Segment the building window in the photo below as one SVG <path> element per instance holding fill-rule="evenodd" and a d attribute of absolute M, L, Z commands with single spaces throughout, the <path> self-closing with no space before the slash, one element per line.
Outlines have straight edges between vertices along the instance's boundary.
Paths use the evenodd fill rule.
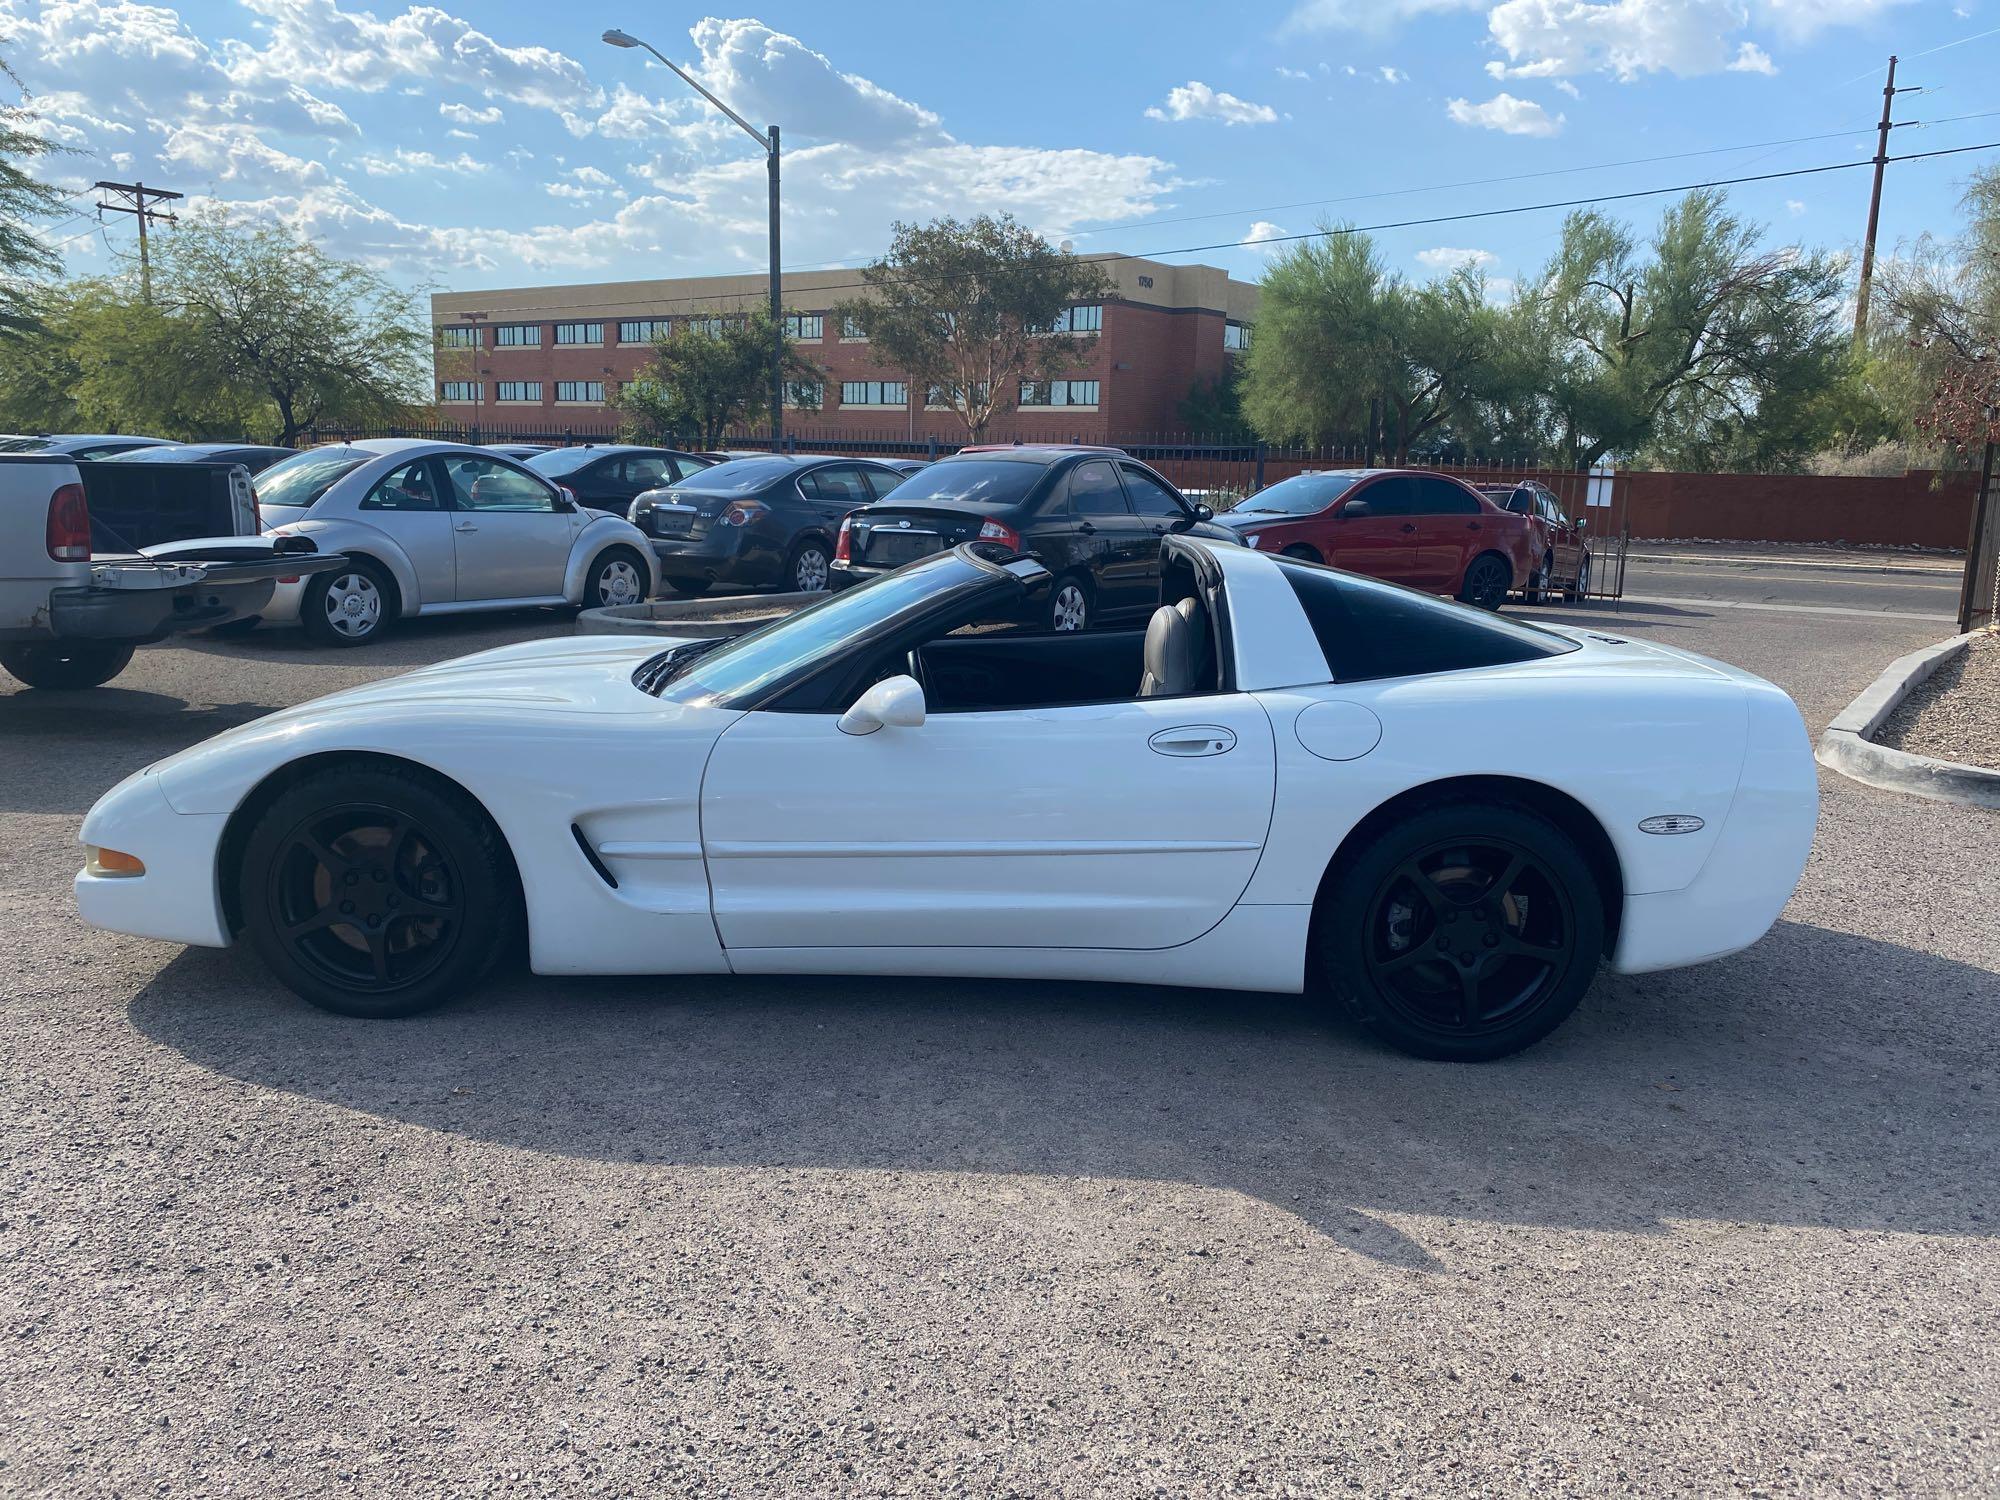
<path fill-rule="evenodd" d="M 1251 328 L 1247 325 L 1228 321 L 1225 325 L 1223 341 L 1225 350 L 1235 352 L 1246 351 L 1251 345 Z"/>
<path fill-rule="evenodd" d="M 480 347 L 479 330 L 477 326 L 443 326 L 438 329 L 440 347 L 448 349 L 475 349 Z"/>
<path fill-rule="evenodd" d="M 542 342 L 540 324 L 523 325 L 495 325 L 496 347 L 539 347 Z"/>
<path fill-rule="evenodd" d="M 908 402 L 907 383 L 890 381 L 853 381 L 843 383 L 841 390 L 841 406 L 906 406 Z"/>
<path fill-rule="evenodd" d="M 556 400 L 560 403 L 584 403 L 601 404 L 606 393 L 603 381 L 557 381 L 556 386 Z"/>
<path fill-rule="evenodd" d="M 582 323 L 559 323 L 555 325 L 555 341 L 557 345 L 602 345 L 604 326 L 601 322 Z"/>
<path fill-rule="evenodd" d="M 1038 382 L 1023 382 L 1020 391 L 1019 405 L 1024 408 L 1095 406 L 1099 404 L 1100 383 L 1096 380 L 1055 380 Z"/>
<path fill-rule="evenodd" d="M 481 397 L 481 383 L 476 381 L 446 381 L 439 384 L 439 399 L 444 402 L 453 403 L 477 403 Z"/>
<path fill-rule="evenodd" d="M 496 381 L 496 402 L 541 402 L 543 386 L 541 381 Z"/>
<path fill-rule="evenodd" d="M 1060 334 L 1079 333 L 1094 333 L 1102 331 L 1102 305 L 1083 305 L 1068 308 L 1059 313 L 1049 325 L 1031 328 L 1031 332 Z"/>
<path fill-rule="evenodd" d="M 643 319 L 639 320 L 623 320 L 618 323 L 618 343 L 623 344 L 650 344 L 669 336 L 670 322 L 666 319 Z"/>
<path fill-rule="evenodd" d="M 687 322 L 688 331 L 694 334 L 711 338 L 720 338 L 736 320 L 728 316 L 715 315 L 692 317 Z"/>
<path fill-rule="evenodd" d="M 850 316 L 842 318 L 841 329 L 841 342 L 866 342 L 867 338 L 865 326 L 859 319 Z"/>
<path fill-rule="evenodd" d="M 786 403 L 789 408 L 804 410 L 818 410 L 824 407 L 824 383 L 816 381 L 795 381 L 786 383 Z"/>
<path fill-rule="evenodd" d="M 953 393 L 949 388 L 937 386 L 929 386 L 926 393 L 926 408 L 934 410 L 941 409 L 953 409 Z M 986 398 L 988 387 L 987 382 L 976 382 L 969 388 L 972 402 L 983 402 Z"/>
<path fill-rule="evenodd" d="M 824 327 L 824 315 L 820 313 L 790 313 L 784 317 L 784 332 L 788 338 L 803 342 L 816 342 L 823 339 Z"/>

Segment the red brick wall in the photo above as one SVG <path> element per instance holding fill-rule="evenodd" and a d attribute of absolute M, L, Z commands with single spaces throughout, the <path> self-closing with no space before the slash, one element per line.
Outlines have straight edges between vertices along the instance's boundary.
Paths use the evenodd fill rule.
<path fill-rule="evenodd" d="M 1801 475 L 1634 473 L 1626 478 L 1631 535 L 1651 539 L 1698 539 L 1788 542 L 1831 542 L 1961 549 L 1966 545 L 1975 480 L 1969 475 L 1949 475 L 1940 487 L 1932 471 L 1914 471 L 1899 477 L 1824 477 Z"/>

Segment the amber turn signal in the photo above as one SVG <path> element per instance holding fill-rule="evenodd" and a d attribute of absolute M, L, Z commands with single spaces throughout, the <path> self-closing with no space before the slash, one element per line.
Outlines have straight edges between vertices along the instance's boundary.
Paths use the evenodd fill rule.
<path fill-rule="evenodd" d="M 106 848 L 92 849 L 89 863 L 93 873 L 112 875 L 144 875 L 145 869 L 142 861 L 135 856 L 124 852 Z"/>

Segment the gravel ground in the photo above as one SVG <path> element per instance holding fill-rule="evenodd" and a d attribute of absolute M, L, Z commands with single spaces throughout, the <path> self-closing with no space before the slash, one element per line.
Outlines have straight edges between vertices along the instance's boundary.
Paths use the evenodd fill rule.
<path fill-rule="evenodd" d="M 1991 873 L 2000 817 L 1825 779 L 1820 839 L 1798 895 L 1771 936 L 1744 955 L 1687 971 L 1599 981 L 1574 1021 L 1529 1055 L 1471 1070 L 1394 1057 L 1293 999 L 1086 985 L 834 980 L 508 980 L 455 1009 L 400 1024 L 352 1023 L 302 1007 L 246 958 L 83 930 L 68 899 L 79 814 L 120 774 L 226 726 L 350 682 L 566 626 L 534 617 L 420 625 L 364 653 L 317 652 L 283 635 L 147 649 L 118 684 L 86 695 L 0 694 L 0 909 L 10 954 L 0 996 L 0 1493 L 25 1495 L 1294 1494 L 1994 1494 L 2000 1487 L 2000 944 Z M 1646 607 L 1598 620 L 1736 661 L 1785 683 L 1816 730 L 1893 657 L 1935 636 L 1927 622 Z"/>
<path fill-rule="evenodd" d="M 1875 737 L 1880 744 L 1924 756 L 2000 770 L 2000 637 L 1989 635 L 1973 640 L 1966 651 L 1942 667 L 1910 693 L 1883 724 Z"/>

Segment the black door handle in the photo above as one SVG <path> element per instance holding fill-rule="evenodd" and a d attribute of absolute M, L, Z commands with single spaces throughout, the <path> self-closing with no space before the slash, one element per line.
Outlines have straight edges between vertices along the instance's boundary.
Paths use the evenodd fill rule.
<path fill-rule="evenodd" d="M 1098 529 L 1091 523 L 1086 521 L 1079 524 L 1078 529 L 1081 534 L 1086 535 L 1095 535 Z"/>
<path fill-rule="evenodd" d="M 1411 523 L 1405 523 L 1400 528 L 1402 532 L 1411 533 L 1415 531 L 1416 527 Z"/>

